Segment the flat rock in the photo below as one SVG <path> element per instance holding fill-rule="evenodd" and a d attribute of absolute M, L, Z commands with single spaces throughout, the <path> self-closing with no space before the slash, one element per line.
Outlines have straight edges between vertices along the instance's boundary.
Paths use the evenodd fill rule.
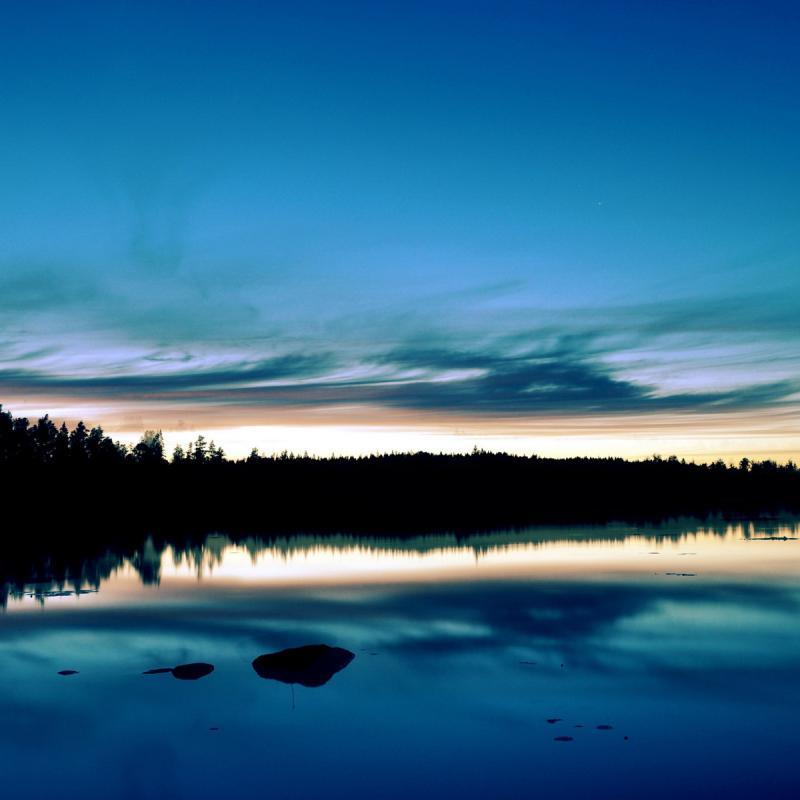
<path fill-rule="evenodd" d="M 327 683 L 333 675 L 345 668 L 355 658 L 355 654 L 345 649 L 321 644 L 314 644 L 295 648 L 291 648 L 257 657 L 252 663 L 253 668 L 259 677 L 289 684 L 297 684 L 308 687 L 318 687 Z"/>

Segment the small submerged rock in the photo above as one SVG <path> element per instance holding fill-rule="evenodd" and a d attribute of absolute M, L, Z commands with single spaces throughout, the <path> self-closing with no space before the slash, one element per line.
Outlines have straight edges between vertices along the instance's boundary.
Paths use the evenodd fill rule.
<path fill-rule="evenodd" d="M 560 718 L 550 718 L 545 721 L 549 724 L 554 724 L 559 722 L 563 720 Z"/>
<path fill-rule="evenodd" d="M 214 671 L 214 666 L 207 663 L 199 662 L 176 666 L 172 671 L 173 677 L 179 680 L 197 680 L 206 676 Z"/>
<path fill-rule="evenodd" d="M 556 736 L 558 737 L 554 737 L 554 741 L 563 742 L 570 742 L 574 740 L 572 736 Z"/>
<path fill-rule="evenodd" d="M 67 669 L 63 670 L 59 670 L 57 674 L 63 676 L 69 676 L 79 674 L 77 670 Z"/>
<path fill-rule="evenodd" d="M 605 724 L 600 724 L 602 725 L 597 725 L 596 728 L 598 730 L 612 730 L 613 726 Z"/>
<path fill-rule="evenodd" d="M 202 662 L 197 662 L 177 666 L 173 668 L 156 668 L 145 671 L 143 674 L 148 675 L 170 673 L 178 680 L 197 680 L 206 676 L 214 671 L 214 666 L 210 664 Z"/>

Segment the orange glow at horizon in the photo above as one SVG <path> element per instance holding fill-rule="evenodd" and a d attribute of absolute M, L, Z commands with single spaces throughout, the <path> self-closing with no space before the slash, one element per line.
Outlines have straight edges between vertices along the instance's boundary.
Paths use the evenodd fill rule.
<path fill-rule="evenodd" d="M 145 429 L 163 429 L 168 451 L 201 435 L 221 446 L 230 458 L 243 458 L 254 448 L 267 455 L 284 451 L 322 456 L 418 451 L 451 453 L 471 451 L 475 446 L 488 450 L 551 457 L 588 456 L 638 458 L 675 455 L 693 461 L 756 459 L 770 458 L 781 462 L 800 459 L 800 405 L 775 407 L 768 411 L 690 412 L 611 414 L 474 415 L 365 406 L 315 408 L 232 406 L 186 406 L 155 401 L 132 404 L 119 401 L 92 404 L 68 398 L 9 398 L 3 406 L 17 415 L 33 419 L 48 412 L 54 420 L 75 424 L 81 418 L 90 425 L 102 425 L 106 432 L 124 443 L 135 444 Z"/>

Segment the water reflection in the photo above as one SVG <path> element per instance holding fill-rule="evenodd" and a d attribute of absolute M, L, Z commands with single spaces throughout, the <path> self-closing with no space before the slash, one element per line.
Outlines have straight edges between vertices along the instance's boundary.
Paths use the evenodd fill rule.
<path fill-rule="evenodd" d="M 35 798 L 57 795 L 64 786 L 80 786 L 81 798 L 214 797 L 238 793 L 281 798 L 521 797 L 535 795 L 596 798 L 795 797 L 796 706 L 800 700 L 800 528 L 795 520 L 711 524 L 680 522 L 656 530 L 625 527 L 529 530 L 463 538 L 387 539 L 235 539 L 217 535 L 200 542 L 149 540 L 130 550 L 76 559 L 64 574 L 46 573 L 44 561 L 6 573 L 9 605 L 0 618 L 0 779 L 4 788 Z M 284 683 L 325 687 L 292 712 Z M 198 680 L 172 680 L 181 669 L 213 667 Z M 39 585 L 53 592 L 96 590 L 89 595 L 36 594 Z M 67 666 L 81 674 L 67 681 L 55 673 Z M 155 665 L 163 678 L 140 676 Z"/>
<path fill-rule="evenodd" d="M 391 581 L 425 577 L 454 577 L 460 572 L 473 579 L 476 566 L 480 572 L 520 573 L 537 566 L 551 571 L 564 562 L 572 572 L 578 567 L 590 572 L 613 561 L 618 569 L 640 570 L 639 555 L 697 556 L 695 545 L 701 543 L 719 568 L 721 557 L 736 569 L 745 551 L 735 548 L 735 542 L 797 541 L 800 525 L 795 519 L 756 522 L 702 523 L 679 521 L 654 527 L 610 526 L 532 529 L 466 536 L 446 535 L 401 538 L 353 536 L 231 538 L 222 534 L 211 534 L 198 541 L 145 539 L 138 547 L 126 550 L 110 549 L 81 556 L 79 552 L 67 563 L 56 563 L 47 552 L 18 564 L 12 559 L 0 559 L 0 603 L 5 609 L 10 601 L 32 600 L 41 605 L 52 599 L 97 593 L 111 578 L 136 575 L 144 586 L 159 586 L 164 579 L 213 577 L 217 580 L 291 582 Z M 688 577 L 694 574 L 677 568 L 663 574 Z"/>

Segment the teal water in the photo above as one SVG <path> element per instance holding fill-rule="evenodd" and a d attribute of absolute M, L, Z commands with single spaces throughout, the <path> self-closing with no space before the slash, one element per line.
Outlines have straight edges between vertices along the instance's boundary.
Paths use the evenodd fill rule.
<path fill-rule="evenodd" d="M 537 529 L 460 538 L 446 536 L 410 539 L 303 538 L 232 543 L 221 534 L 190 550 L 143 548 L 134 558 L 95 560 L 65 584 L 19 582 L 10 588 L 0 623 L 0 776 L 4 795 L 31 798 L 199 798 L 249 796 L 277 798 L 524 797 L 664 798 L 709 796 L 795 798 L 800 791 L 796 758 L 800 680 L 800 525 L 790 520 L 713 525 L 685 522 L 650 530 L 628 527 Z M 317 643 L 345 648 L 356 656 L 322 686 L 310 688 L 258 677 L 250 662 L 261 654 Z M 214 672 L 192 682 L 142 671 L 192 662 L 212 663 Z"/>

